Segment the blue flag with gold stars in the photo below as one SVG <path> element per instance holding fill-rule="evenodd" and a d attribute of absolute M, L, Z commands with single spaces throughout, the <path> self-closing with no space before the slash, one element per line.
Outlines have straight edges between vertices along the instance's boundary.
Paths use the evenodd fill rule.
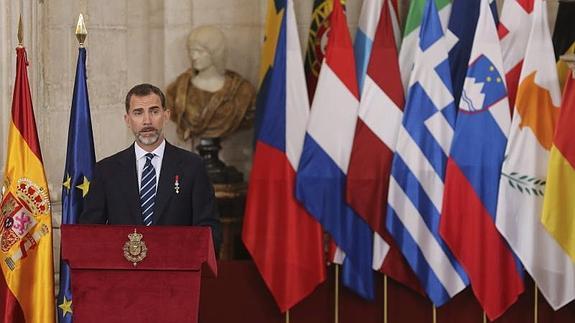
<path fill-rule="evenodd" d="M 93 171 L 95 163 L 95 155 L 87 87 L 86 80 L 86 48 L 79 48 L 79 53 L 76 72 L 69 127 L 67 152 L 62 191 L 62 224 L 75 224 L 83 209 L 84 203 L 84 198 L 88 192 L 90 183 L 93 177 Z M 70 269 L 68 265 L 60 261 L 60 286 L 57 306 L 59 322 L 72 322 L 72 292 L 70 282 Z"/>

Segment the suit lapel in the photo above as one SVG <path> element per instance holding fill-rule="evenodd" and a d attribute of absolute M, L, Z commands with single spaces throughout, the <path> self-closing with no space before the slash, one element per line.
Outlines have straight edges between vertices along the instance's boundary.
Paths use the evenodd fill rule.
<path fill-rule="evenodd" d="M 158 223 L 158 219 L 163 215 L 163 212 L 168 202 L 175 192 L 174 186 L 175 180 L 178 170 L 179 159 L 178 158 L 175 147 L 170 144 L 166 140 L 166 145 L 163 158 L 155 203 L 153 217 L 153 224 Z"/>
<path fill-rule="evenodd" d="M 117 185 L 119 186 L 121 191 L 125 194 L 133 222 L 136 224 L 143 224 L 141 213 L 139 194 L 139 189 L 136 165 L 134 145 L 132 145 L 120 154 L 119 162 L 120 162 L 122 171 L 118 172 L 119 176 Z"/>

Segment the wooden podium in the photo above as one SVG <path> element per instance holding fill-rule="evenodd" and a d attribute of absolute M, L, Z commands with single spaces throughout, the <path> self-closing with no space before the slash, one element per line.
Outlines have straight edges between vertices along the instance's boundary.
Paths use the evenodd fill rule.
<path fill-rule="evenodd" d="M 61 230 L 62 234 L 62 258 L 70 265 L 73 297 L 72 302 L 74 321 L 79 323 L 94 322 L 197 322 L 201 279 L 202 275 L 216 277 L 217 268 L 210 229 L 205 227 L 165 226 L 64 225 Z M 125 243 L 129 250 L 129 235 L 135 231 L 141 235 L 140 240 L 146 244 L 146 257 L 135 264 L 124 257 Z M 137 240 L 138 235 L 132 235 L 132 240 Z"/>

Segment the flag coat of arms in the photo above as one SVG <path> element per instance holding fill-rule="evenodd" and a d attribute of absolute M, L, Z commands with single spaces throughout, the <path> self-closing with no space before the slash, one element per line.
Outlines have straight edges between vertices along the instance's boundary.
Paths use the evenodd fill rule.
<path fill-rule="evenodd" d="M 268 88 L 269 92 L 262 108 L 262 121 L 256 144 L 252 171 L 250 177 L 242 237 L 244 242 L 281 311 L 288 310 L 307 296 L 325 279 L 325 263 L 323 257 L 323 235 L 320 224 L 310 216 L 295 197 L 295 176 L 301 153 L 309 111 L 309 104 L 305 84 L 305 77 L 292 0 L 268 1 L 273 8 L 268 19 L 276 19 L 280 26 L 276 43 L 275 58 L 271 67 Z"/>
<path fill-rule="evenodd" d="M 441 235 L 468 275 L 473 291 L 490 320 L 494 320 L 504 313 L 515 301 L 523 291 L 523 280 L 520 265 L 495 226 L 498 190 L 502 164 L 511 120 L 506 91 L 501 51 L 494 20 L 487 0 L 482 0 L 474 42 L 460 103 L 455 131 L 446 173 L 443 209 L 440 225 Z"/>
<path fill-rule="evenodd" d="M 448 58 L 448 52 L 456 39 L 445 36 L 434 1 L 428 0 L 426 5 L 420 32 L 415 64 L 411 76 L 407 100 L 393 158 L 389 188 L 386 225 L 411 267 L 417 275 L 424 290 L 436 306 L 442 305 L 468 285 L 467 277 L 461 266 L 456 261 L 439 235 L 438 229 L 440 218 L 446 164 L 455 125 L 456 111 L 453 100 Z"/>
<path fill-rule="evenodd" d="M 548 21 L 546 3 L 542 0 L 535 0 L 532 25 L 523 64 L 506 153 L 502 169 L 497 210 L 496 225 L 525 267 L 550 305 L 556 310 L 575 299 L 575 264 L 543 226 L 541 219 L 549 153 L 558 116 L 561 97 Z"/>
<path fill-rule="evenodd" d="M 54 322 L 54 280 L 52 250 L 52 223 L 49 193 L 37 133 L 28 80 L 26 50 L 22 47 L 17 47 L 16 78 L 12 106 L 12 116 L 9 127 L 6 167 L 0 193 L 0 267 L 2 274 L 0 281 L 0 321 L 8 323 L 30 322 L 37 323 Z"/>
<path fill-rule="evenodd" d="M 359 96 L 355 70 L 354 54 L 344 12 L 341 4 L 335 0 L 330 23 L 331 27 L 325 56 L 319 77 L 317 91 L 313 102 L 304 142 L 304 146 L 297 172 L 296 195 L 306 208 L 321 224 L 345 254 L 342 279 L 344 284 L 361 296 L 368 299 L 374 299 L 374 281 L 372 267 L 373 232 L 368 225 L 347 203 L 345 199 L 346 186 L 345 186 L 359 106 Z"/>
<path fill-rule="evenodd" d="M 313 8 L 312 12 L 310 29 L 309 29 L 305 59 L 305 71 L 309 101 L 312 102 L 313 100 L 323 59 L 325 54 L 324 51 L 330 28 L 330 17 L 333 7 L 333 0 L 314 0 Z M 342 6 L 345 0 L 341 0 Z"/>

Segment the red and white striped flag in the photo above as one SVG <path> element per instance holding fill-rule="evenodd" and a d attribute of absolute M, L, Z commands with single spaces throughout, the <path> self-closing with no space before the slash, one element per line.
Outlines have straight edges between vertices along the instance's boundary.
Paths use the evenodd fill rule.
<path fill-rule="evenodd" d="M 374 231 L 373 269 L 384 272 L 394 279 L 416 290 L 421 290 L 418 280 L 406 262 L 385 227 L 386 205 L 391 165 L 404 105 L 404 96 L 399 67 L 397 50 L 393 27 L 394 14 L 390 1 L 384 0 L 377 25 L 361 98 L 359 114 L 347 177 L 347 200 L 351 207 L 362 216 Z"/>

